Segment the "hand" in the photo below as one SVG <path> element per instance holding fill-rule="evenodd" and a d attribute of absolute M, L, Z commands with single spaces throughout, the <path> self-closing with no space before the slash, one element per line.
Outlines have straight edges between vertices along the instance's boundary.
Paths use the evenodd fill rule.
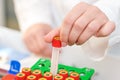
<path fill-rule="evenodd" d="M 87 41 L 89 38 L 93 36 L 102 37 L 108 36 L 115 28 L 115 24 L 113 22 L 109 21 L 109 20 L 105 14 L 98 8 L 95 6 L 82 2 L 78 4 L 74 7 L 73 8 L 66 16 L 61 26 L 60 32 L 60 36 L 62 41 L 69 44 L 70 45 L 71 45 L 75 44 L 80 45 Z"/>
<path fill-rule="evenodd" d="M 51 56 L 51 52 L 52 52 L 50 47 L 49 44 L 50 43 L 48 43 L 44 40 L 44 36 L 49 32 L 51 31 L 51 27 L 49 25 L 45 24 L 34 24 L 36 25 L 32 25 L 23 35 L 23 39 L 27 47 L 30 51 L 34 53 L 39 54 L 42 56 L 46 57 L 50 57 Z"/>

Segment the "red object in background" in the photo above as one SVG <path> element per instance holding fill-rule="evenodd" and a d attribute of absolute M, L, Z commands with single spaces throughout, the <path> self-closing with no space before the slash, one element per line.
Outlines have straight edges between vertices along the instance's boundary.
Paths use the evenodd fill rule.
<path fill-rule="evenodd" d="M 26 80 L 26 77 L 24 73 L 18 73 L 15 78 L 15 80 Z"/>
<path fill-rule="evenodd" d="M 0 70 L 0 74 L 7 74 L 9 72 L 7 70 L 1 69 Z"/>
<path fill-rule="evenodd" d="M 26 67 L 22 69 L 22 73 L 24 73 L 26 77 L 30 75 L 31 75 L 31 69 Z"/>
<path fill-rule="evenodd" d="M 6 76 L 8 73 L 8 71 L 0 68 L 0 80 L 4 77 L 2 76 Z"/>
<path fill-rule="evenodd" d="M 65 80 L 68 76 L 68 72 L 65 70 L 63 69 L 59 71 L 59 74 L 63 76 L 63 80 Z"/>
<path fill-rule="evenodd" d="M 81 76 L 79 74 L 75 72 L 71 72 L 70 75 L 70 77 L 74 78 L 74 80 L 80 80 L 79 77 Z"/>
<path fill-rule="evenodd" d="M 8 74 L 1 79 L 3 80 L 15 80 L 15 75 L 9 74 Z"/>
<path fill-rule="evenodd" d="M 48 80 L 52 80 L 52 76 L 53 77 L 51 72 L 47 72 L 45 73 L 44 74 L 44 78 L 46 78 Z"/>
<path fill-rule="evenodd" d="M 34 70 L 32 73 L 32 75 L 36 76 L 37 80 L 42 77 L 42 74 L 40 70 Z"/>
<path fill-rule="evenodd" d="M 53 38 L 52 45 L 53 47 L 57 47 L 60 48 L 61 46 L 61 44 L 60 37 L 57 36 Z"/>

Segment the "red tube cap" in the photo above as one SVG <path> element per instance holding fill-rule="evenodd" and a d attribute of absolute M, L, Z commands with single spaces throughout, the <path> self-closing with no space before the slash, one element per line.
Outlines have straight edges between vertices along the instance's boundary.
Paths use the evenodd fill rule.
<path fill-rule="evenodd" d="M 61 37 L 57 36 L 53 38 L 52 45 L 54 47 L 60 48 L 61 47 L 61 43 L 60 38 Z"/>

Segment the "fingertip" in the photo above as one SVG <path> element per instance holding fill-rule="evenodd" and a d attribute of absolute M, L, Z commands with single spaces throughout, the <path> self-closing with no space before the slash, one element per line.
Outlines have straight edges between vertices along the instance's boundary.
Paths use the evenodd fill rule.
<path fill-rule="evenodd" d="M 101 29 L 97 34 L 94 35 L 97 37 L 104 37 L 110 35 L 115 29 L 115 23 L 111 21 L 108 21 Z"/>
<path fill-rule="evenodd" d="M 68 41 L 67 42 L 68 38 L 65 34 L 63 30 L 61 30 L 60 33 L 60 39 L 62 42 L 67 43 Z"/>
<path fill-rule="evenodd" d="M 62 43 L 62 47 L 66 47 L 67 45 L 67 43 L 63 42 Z"/>
<path fill-rule="evenodd" d="M 50 43 L 50 41 L 51 43 L 54 37 L 59 35 L 59 29 L 57 29 L 59 28 L 55 29 L 50 32 L 44 37 L 45 41 Z"/>
<path fill-rule="evenodd" d="M 51 39 L 49 38 L 51 38 L 49 34 L 49 32 L 45 37 L 44 35 L 44 39 L 45 41 L 50 43 L 51 41 Z"/>
<path fill-rule="evenodd" d="M 108 23 L 112 23 L 110 24 L 112 28 L 111 32 L 112 31 L 114 31 L 116 27 L 115 23 L 111 21 Z"/>
<path fill-rule="evenodd" d="M 49 43 L 53 41 L 52 40 L 54 36 L 54 32 L 52 31 L 50 32 L 45 36 L 44 37 L 45 41 Z"/>

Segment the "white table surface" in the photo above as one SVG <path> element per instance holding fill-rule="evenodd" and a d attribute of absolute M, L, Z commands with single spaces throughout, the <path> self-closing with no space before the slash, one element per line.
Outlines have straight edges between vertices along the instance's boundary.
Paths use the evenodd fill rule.
<path fill-rule="evenodd" d="M 105 56 L 107 57 L 103 60 L 99 62 L 94 62 L 92 63 L 88 61 L 83 63 L 85 64 L 83 65 L 85 65 L 87 64 L 87 67 L 88 66 L 94 68 L 96 72 L 95 75 L 94 75 L 92 80 L 120 80 L 120 59 L 113 59 L 109 56 Z M 21 62 L 22 66 L 23 67 L 31 67 L 39 58 L 32 56 L 31 56 L 27 58 L 22 60 Z M 9 69 L 9 65 L 0 65 L 0 68 L 3 68 L 8 70 Z M 91 64 L 88 64 L 87 63 L 87 62 L 89 63 Z"/>

